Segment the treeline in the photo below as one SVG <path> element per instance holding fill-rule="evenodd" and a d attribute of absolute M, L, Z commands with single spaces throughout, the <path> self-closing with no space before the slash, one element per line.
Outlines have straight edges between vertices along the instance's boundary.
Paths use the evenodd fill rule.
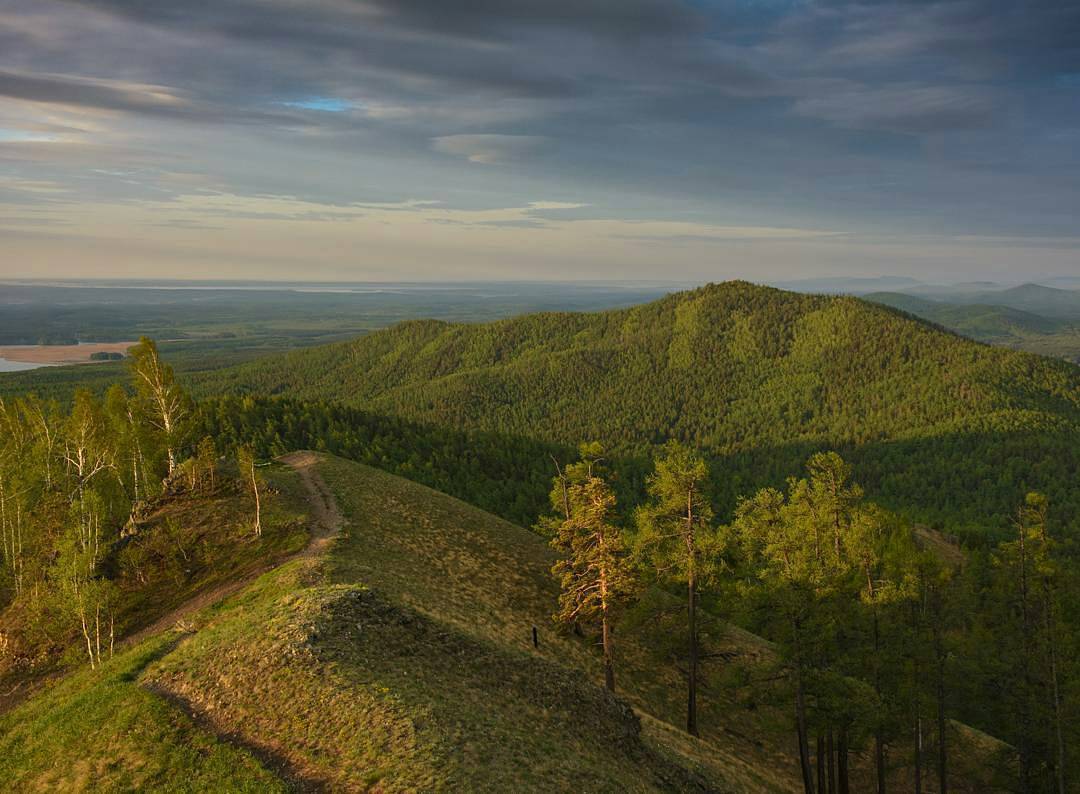
<path fill-rule="evenodd" d="M 548 515 L 539 524 L 562 556 L 553 571 L 563 588 L 556 619 L 569 627 L 594 629 L 603 652 L 605 681 L 614 691 L 618 668 L 617 625 L 635 603 L 648 611 L 647 591 L 658 585 L 684 598 L 683 641 L 670 644 L 678 667 L 686 672 L 688 732 L 697 734 L 702 659 L 715 657 L 701 628 L 702 608 L 732 618 L 776 643 L 776 674 L 756 686 L 762 699 L 786 701 L 806 793 L 850 793 L 852 754 L 871 757 L 879 794 L 886 792 L 892 771 L 904 769 L 916 790 L 948 791 L 954 718 L 962 720 L 1008 742 L 997 754 L 984 750 L 979 778 L 1006 790 L 1067 792 L 1080 765 L 1079 627 L 1080 605 L 1075 551 L 1050 521 L 1046 496 L 1031 492 L 1015 512 L 1011 538 L 989 551 L 939 553 L 896 517 L 866 499 L 846 462 L 836 453 L 816 453 L 807 462 L 804 476 L 791 478 L 784 489 L 765 488 L 741 500 L 730 523 L 718 522 L 709 495 L 709 468 L 699 455 L 679 443 L 666 446 L 647 481 L 647 498 L 634 509 L 619 506 L 599 444 L 582 445 L 579 462 L 556 466 Z M 737 659 L 709 684 L 756 688 L 739 673 Z"/>
<path fill-rule="evenodd" d="M 549 486 L 551 456 L 565 457 L 569 450 L 562 446 L 489 433 L 456 431 L 333 404 L 305 402 L 286 398 L 225 397 L 203 400 L 192 433 L 213 438 L 221 450 L 248 444 L 260 458 L 271 458 L 300 448 L 322 451 L 367 464 L 427 485 L 523 526 L 530 526 L 545 508 Z"/>
<path fill-rule="evenodd" d="M 249 442 L 263 459 L 297 449 L 323 450 L 404 476 L 461 499 L 521 525 L 531 526 L 546 509 L 552 455 L 565 460 L 572 447 L 526 437 L 420 422 L 333 403 L 248 396 L 203 399 L 192 434 L 216 439 L 222 449 Z M 837 451 L 858 468 L 863 486 L 883 505 L 915 521 L 939 528 L 970 545 L 989 546 L 1009 536 L 1017 500 L 1030 490 L 1041 490 L 1050 498 L 1055 520 L 1074 531 L 1080 511 L 1080 493 L 1071 485 L 1078 479 L 1077 452 L 1072 435 L 1048 432 L 986 432 L 837 447 Z M 725 520 L 731 516 L 739 499 L 764 485 L 783 485 L 819 446 L 807 442 L 706 458 L 711 468 L 725 475 L 706 484 L 713 507 Z M 607 467 L 618 475 L 614 485 L 623 504 L 642 500 L 651 463 L 647 455 L 608 454 Z"/>

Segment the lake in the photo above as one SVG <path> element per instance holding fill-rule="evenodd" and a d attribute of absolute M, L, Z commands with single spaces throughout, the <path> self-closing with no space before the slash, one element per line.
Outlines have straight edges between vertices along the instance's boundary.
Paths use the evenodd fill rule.
<path fill-rule="evenodd" d="M 45 363 L 35 362 L 10 361 L 4 358 L 0 357 L 0 373 L 9 372 L 16 372 L 30 370 L 50 365 Z"/>

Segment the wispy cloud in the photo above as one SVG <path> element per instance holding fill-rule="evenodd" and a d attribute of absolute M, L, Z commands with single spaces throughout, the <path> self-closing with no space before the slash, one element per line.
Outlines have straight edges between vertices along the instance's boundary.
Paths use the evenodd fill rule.
<path fill-rule="evenodd" d="M 519 159 L 528 154 L 537 150 L 546 140 L 544 136 L 492 134 L 460 134 L 432 138 L 432 144 L 436 151 L 464 158 L 470 162 L 487 165 L 500 164 Z"/>
<path fill-rule="evenodd" d="M 529 234 L 544 235 L 546 246 L 587 233 L 593 254 L 606 262 L 610 246 L 785 245 L 785 256 L 809 260 L 809 237 L 821 246 L 842 246 L 812 230 L 876 230 L 919 245 L 915 234 L 1066 238 L 1080 209 L 1080 6 L 1070 0 L 217 0 L 196 6 L 171 0 L 7 0 L 0 15 L 0 176 L 59 186 L 61 193 L 0 186 L 5 203 L 64 205 L 69 218 L 94 215 L 102 206 L 139 215 L 148 202 L 187 208 L 192 196 L 230 196 L 232 217 L 208 239 L 226 240 L 232 223 L 357 224 L 376 237 L 375 216 L 391 234 L 391 215 L 470 237 L 486 234 L 504 262 L 527 261 Z M 156 226 L 139 220 L 149 247 L 173 234 L 194 236 L 195 213 Z M 633 227 L 634 222 L 687 224 L 683 230 Z M 307 207 L 268 207 L 284 196 Z M 410 196 L 439 203 L 407 206 Z"/>

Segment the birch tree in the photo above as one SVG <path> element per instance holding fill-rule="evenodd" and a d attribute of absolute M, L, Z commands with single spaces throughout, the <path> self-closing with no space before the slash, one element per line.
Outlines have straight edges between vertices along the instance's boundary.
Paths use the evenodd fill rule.
<path fill-rule="evenodd" d="M 172 368 L 160 359 L 155 341 L 143 336 L 139 343 L 131 349 L 133 376 L 137 393 L 147 419 L 161 434 L 166 451 L 168 475 L 172 475 L 178 462 L 178 448 L 182 444 L 185 425 L 191 413 L 190 402 L 187 396 L 176 382 Z"/>
<path fill-rule="evenodd" d="M 261 484 L 257 469 L 254 453 L 249 446 L 243 445 L 237 449 L 237 461 L 241 479 L 252 494 L 254 503 L 254 515 L 253 528 L 256 536 L 261 536 L 261 498 L 260 494 Z"/>

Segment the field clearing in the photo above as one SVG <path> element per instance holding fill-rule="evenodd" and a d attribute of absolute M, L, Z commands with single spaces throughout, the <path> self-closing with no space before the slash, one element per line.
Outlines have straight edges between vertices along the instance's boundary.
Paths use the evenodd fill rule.
<path fill-rule="evenodd" d="M 87 343 L 72 345 L 13 345 L 0 347 L 0 358 L 15 362 L 47 365 L 91 363 L 91 356 L 96 353 L 115 353 L 126 354 L 127 350 L 138 342 L 132 341 L 125 342 Z"/>

